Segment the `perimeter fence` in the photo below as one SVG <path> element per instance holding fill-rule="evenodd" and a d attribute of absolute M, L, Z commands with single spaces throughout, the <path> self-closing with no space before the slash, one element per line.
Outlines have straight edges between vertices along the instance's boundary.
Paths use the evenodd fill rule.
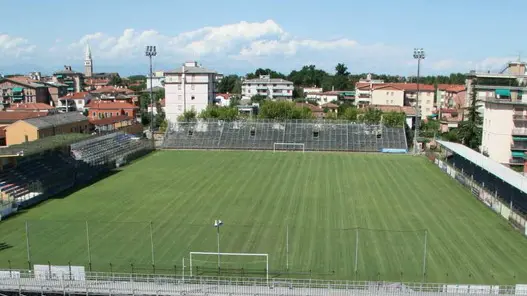
<path fill-rule="evenodd" d="M 221 262 L 221 269 L 218 269 L 217 256 L 196 257 L 193 266 L 193 273 L 200 275 L 262 276 L 268 272 L 275 277 L 293 276 L 311 278 L 393 279 L 422 280 L 426 278 L 427 230 L 396 231 L 359 228 L 339 229 L 294 226 L 246 225 L 224 225 L 219 235 L 211 225 L 192 225 L 184 224 L 170 225 L 151 222 L 134 222 L 114 223 L 87 221 L 40 221 L 10 221 L 10 232 L 0 228 L 0 236 L 7 246 L 0 254 L 0 267 L 11 269 L 30 268 L 36 264 L 42 265 L 84 266 L 86 270 L 114 272 L 183 274 L 184 270 L 189 271 L 189 252 L 218 252 L 218 239 L 220 252 L 243 253 L 264 253 L 269 255 L 269 270 L 266 270 L 265 262 L 256 258 L 234 257 Z"/>
<path fill-rule="evenodd" d="M 89 272 L 83 272 L 76 278 L 66 271 L 54 273 L 40 272 L 28 270 L 0 270 L 0 292 L 18 295 L 27 295 L 31 293 L 58 295 L 157 295 L 256 295 L 341 295 L 412 296 L 465 295 L 469 294 L 484 295 L 527 295 L 527 285 L 520 284 L 512 285 L 483 285 L 406 282 L 362 281 L 354 281 L 346 280 L 340 281 L 305 279 L 280 279 L 225 277 L 186 276 L 113 273 Z"/>

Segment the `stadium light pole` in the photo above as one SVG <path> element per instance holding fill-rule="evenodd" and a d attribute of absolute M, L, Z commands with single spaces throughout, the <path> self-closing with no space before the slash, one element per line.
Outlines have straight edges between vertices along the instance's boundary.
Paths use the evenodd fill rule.
<path fill-rule="evenodd" d="M 417 91 L 415 108 L 416 110 L 416 116 L 414 130 L 414 153 L 417 154 L 418 152 L 417 139 L 418 135 L 419 123 L 420 116 L 419 101 L 420 84 L 419 80 L 420 76 L 420 68 L 421 60 L 426 58 L 425 57 L 425 53 L 423 48 L 414 48 L 414 51 L 413 56 L 415 60 L 416 58 L 418 62 L 417 71 Z"/>
<path fill-rule="evenodd" d="M 215 220 L 214 223 L 214 227 L 216 227 L 217 231 L 217 243 L 218 261 L 218 269 L 219 271 L 221 267 L 220 252 L 220 228 L 223 224 L 223 221 L 219 220 Z"/>
<path fill-rule="evenodd" d="M 156 50 L 156 46 L 146 46 L 145 54 L 149 59 L 149 63 L 150 69 L 149 67 L 150 83 L 150 93 L 151 113 L 151 118 L 150 129 L 152 140 L 153 142 L 154 140 L 154 130 L 153 126 L 154 122 L 154 110 L 153 89 L 153 79 L 152 58 L 156 56 L 157 54 Z"/>

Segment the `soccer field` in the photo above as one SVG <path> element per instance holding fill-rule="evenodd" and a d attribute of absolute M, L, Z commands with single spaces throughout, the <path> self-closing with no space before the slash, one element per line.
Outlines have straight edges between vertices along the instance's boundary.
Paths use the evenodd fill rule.
<path fill-rule="evenodd" d="M 432 282 L 501 284 L 527 282 L 527 240 L 504 221 L 478 201 L 466 190 L 424 158 L 405 155 L 364 154 L 225 151 L 161 151 L 139 160 L 115 174 L 68 196 L 54 199 L 0 223 L 0 267 L 28 268 L 28 255 L 32 264 L 81 265 L 100 271 L 153 272 L 152 261 L 157 273 L 182 273 L 182 258 L 188 259 L 191 251 L 217 251 L 217 234 L 213 224 L 216 218 L 225 222 L 220 229 L 220 252 L 269 253 L 269 269 L 272 276 L 359 280 L 424 281 Z M 259 257 L 221 257 L 224 273 L 243 270 L 263 273 L 266 263 Z M 208 276 L 217 265 L 217 256 L 194 257 L 194 271 Z"/>

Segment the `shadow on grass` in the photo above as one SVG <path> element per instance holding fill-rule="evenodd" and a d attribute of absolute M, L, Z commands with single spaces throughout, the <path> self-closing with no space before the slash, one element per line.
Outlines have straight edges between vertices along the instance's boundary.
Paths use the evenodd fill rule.
<path fill-rule="evenodd" d="M 1 242 L 0 245 L 0 252 L 8 249 L 12 248 L 13 246 L 3 242 Z"/>

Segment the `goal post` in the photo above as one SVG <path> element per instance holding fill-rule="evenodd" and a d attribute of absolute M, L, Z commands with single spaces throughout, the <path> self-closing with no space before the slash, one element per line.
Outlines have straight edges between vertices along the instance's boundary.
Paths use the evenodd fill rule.
<path fill-rule="evenodd" d="M 303 154 L 305 151 L 305 143 L 273 143 L 273 152 L 282 151 L 301 151 Z"/>
<path fill-rule="evenodd" d="M 220 255 L 221 256 L 228 256 L 251 257 L 261 257 L 265 258 L 265 262 L 266 266 L 265 270 L 266 276 L 266 280 L 269 280 L 269 256 L 268 254 L 260 253 L 238 253 L 206 252 L 190 252 L 189 255 L 189 261 L 190 275 L 192 278 L 193 274 L 193 262 L 195 256 L 204 255 L 209 256 L 213 255 L 214 256 L 218 256 L 218 260 L 219 260 Z M 218 261 L 218 264 L 221 262 L 219 261 Z M 218 265 L 219 269 L 221 267 Z"/>

